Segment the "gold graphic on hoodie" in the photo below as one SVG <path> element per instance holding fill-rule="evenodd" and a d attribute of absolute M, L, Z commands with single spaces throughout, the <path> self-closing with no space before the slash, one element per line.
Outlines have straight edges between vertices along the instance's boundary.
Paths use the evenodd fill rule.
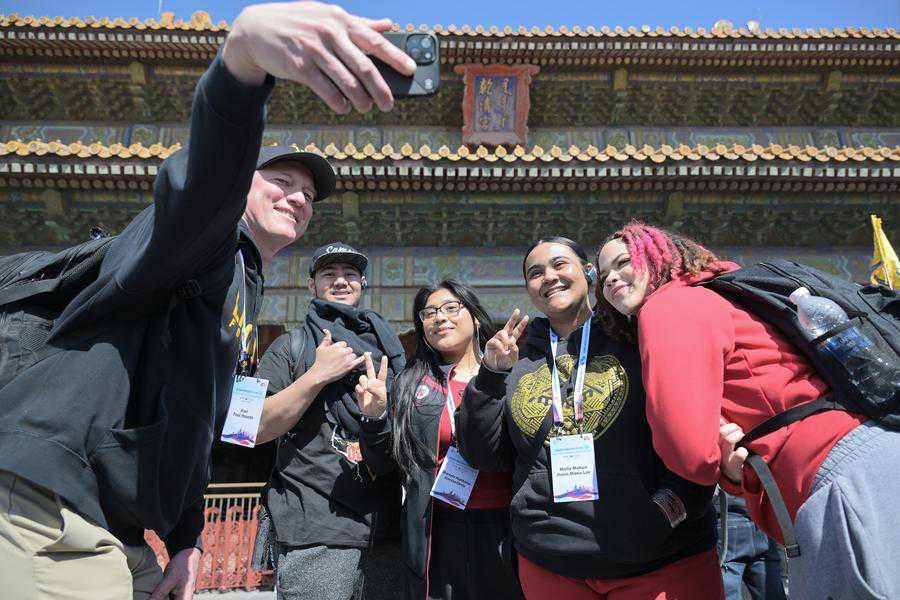
<path fill-rule="evenodd" d="M 242 310 L 240 291 L 238 291 L 235 298 L 235 304 L 232 313 L 231 319 L 228 325 L 228 329 L 233 331 L 236 339 L 240 342 L 242 335 L 245 335 L 248 343 L 249 362 L 249 366 L 257 365 L 258 343 L 258 335 L 255 331 L 252 323 L 246 321 L 246 316 Z"/>
<path fill-rule="evenodd" d="M 627 374 L 618 359 L 610 355 L 591 358 L 587 364 L 583 391 L 584 409 L 584 422 L 579 424 L 574 417 L 573 398 L 571 393 L 567 394 L 563 402 L 564 423 L 553 425 L 545 443 L 549 444 L 549 437 L 587 432 L 592 432 L 595 439 L 601 436 L 619 415 L 628 395 L 629 385 Z M 521 377 L 517 384 L 511 400 L 511 410 L 513 418 L 523 434 L 530 438 L 536 435 L 551 405 L 552 390 L 551 373 L 547 364 L 542 364 L 540 368 Z M 575 360 L 573 356 L 566 354 L 557 357 L 557 366 L 564 394 Z"/>

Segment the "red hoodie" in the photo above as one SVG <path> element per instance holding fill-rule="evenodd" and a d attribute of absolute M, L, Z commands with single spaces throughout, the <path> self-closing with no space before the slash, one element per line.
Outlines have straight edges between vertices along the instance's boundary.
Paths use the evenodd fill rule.
<path fill-rule="evenodd" d="M 720 483 L 726 491 L 745 497 L 751 517 L 769 536 L 781 541 L 781 534 L 769 502 L 755 473 L 748 467 L 744 469 L 742 486 L 736 486 L 720 475 L 720 453 L 718 445 L 719 414 L 748 431 L 766 419 L 790 407 L 816 399 L 830 390 L 803 356 L 775 328 L 711 290 L 690 284 L 711 279 L 715 274 L 706 271 L 696 276 L 685 276 L 665 284 L 648 296 L 638 315 L 638 333 L 647 403 L 647 418 L 653 433 L 654 448 L 670 470 L 686 479 L 705 485 Z M 790 425 L 750 444 L 750 448 L 767 461 L 793 519 L 806 498 L 818 469 L 835 443 L 866 418 L 840 411 L 826 411 Z M 739 268 L 737 264 L 724 262 L 718 265 L 728 272 Z"/>

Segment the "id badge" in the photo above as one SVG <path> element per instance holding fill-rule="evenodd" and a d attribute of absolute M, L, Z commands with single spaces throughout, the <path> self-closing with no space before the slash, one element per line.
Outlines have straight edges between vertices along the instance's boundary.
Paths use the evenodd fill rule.
<path fill-rule="evenodd" d="M 594 455 L 594 443 L 592 434 L 581 434 L 550 438 L 550 444 L 552 484 L 554 493 L 554 502 L 558 503 L 596 500 L 599 498 Z"/>
<path fill-rule="evenodd" d="M 255 445 L 268 384 L 268 380 L 253 377 L 237 375 L 234 381 L 231 399 L 221 437 L 221 441 L 248 447 L 254 447 Z"/>
<path fill-rule="evenodd" d="M 460 509 L 465 509 L 467 503 L 475 484 L 479 471 L 471 467 L 459 453 L 455 446 L 451 446 L 448 450 L 430 493 L 431 496 Z"/>

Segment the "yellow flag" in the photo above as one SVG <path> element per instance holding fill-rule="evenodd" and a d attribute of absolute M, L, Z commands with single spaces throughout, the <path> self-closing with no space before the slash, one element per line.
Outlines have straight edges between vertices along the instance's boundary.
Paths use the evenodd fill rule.
<path fill-rule="evenodd" d="M 900 284 L 900 260 L 883 231 L 881 218 L 875 215 L 871 215 L 874 238 L 874 251 L 869 273 L 871 283 L 885 286 L 896 290 Z"/>

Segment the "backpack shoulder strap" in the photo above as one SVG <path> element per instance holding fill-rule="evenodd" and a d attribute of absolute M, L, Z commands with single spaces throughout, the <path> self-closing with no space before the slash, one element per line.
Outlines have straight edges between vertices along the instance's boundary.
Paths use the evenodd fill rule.
<path fill-rule="evenodd" d="M 726 492 L 722 489 L 718 488 L 717 493 L 720 531 L 719 534 L 719 565 L 721 569 L 727 561 L 728 541 L 728 505 Z"/>
<path fill-rule="evenodd" d="M 746 462 L 756 473 L 770 502 L 782 534 L 787 555 L 792 558 L 800 555 L 800 549 L 786 505 L 775 480 L 767 464 L 759 455 L 750 450 Z M 849 410 L 830 396 L 826 396 L 788 409 L 771 417 L 755 427 L 742 438 L 737 446 L 745 447 L 750 443 L 795 422 L 817 413 L 830 410 Z"/>
<path fill-rule="evenodd" d="M 302 374 L 301 371 L 303 367 L 303 357 L 306 349 L 307 337 L 306 331 L 304 327 L 298 327 L 293 329 L 289 332 L 290 356 L 293 367 L 292 377 L 295 380 Z"/>
<path fill-rule="evenodd" d="M 800 556 L 800 549 L 796 537 L 795 530 L 784 500 L 772 473 L 765 461 L 758 454 L 750 452 L 746 461 L 755 471 L 769 498 L 775 516 L 782 534 L 786 553 L 789 558 Z"/>
<path fill-rule="evenodd" d="M 835 400 L 829 395 L 824 397 L 792 407 L 782 412 L 778 413 L 756 426 L 741 439 L 738 445 L 744 447 L 756 440 L 772 433 L 795 422 L 817 413 L 830 410 L 839 410 L 851 412 L 848 407 Z"/>

